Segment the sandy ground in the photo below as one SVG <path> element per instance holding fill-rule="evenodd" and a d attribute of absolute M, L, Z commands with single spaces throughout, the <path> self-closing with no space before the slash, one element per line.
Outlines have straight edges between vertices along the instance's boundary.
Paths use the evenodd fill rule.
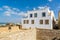
<path fill-rule="evenodd" d="M 0 27 L 0 33 L 3 32 L 10 32 L 8 31 L 14 32 L 15 31 L 19 31 L 19 27 L 15 26 L 11 27 L 11 30 L 8 29 L 8 25 L 7 27 Z"/>
<path fill-rule="evenodd" d="M 35 40 L 35 35 L 37 35 L 33 32 L 36 30 L 29 29 L 27 30 L 23 29 L 19 29 L 19 27 L 15 26 L 13 26 L 10 31 L 9 29 L 8 31 L 8 27 L 0 27 L 0 40 Z"/>

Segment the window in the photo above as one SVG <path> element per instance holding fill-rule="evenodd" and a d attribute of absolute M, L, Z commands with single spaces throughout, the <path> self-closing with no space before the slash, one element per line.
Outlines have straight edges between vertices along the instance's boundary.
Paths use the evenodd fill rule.
<path fill-rule="evenodd" d="M 37 17 L 37 13 L 34 13 L 34 17 Z"/>
<path fill-rule="evenodd" d="M 44 11 L 42 14 L 42 17 L 45 17 L 46 15 L 46 13 Z"/>
<path fill-rule="evenodd" d="M 30 14 L 30 17 L 32 17 L 32 14 Z"/>
<path fill-rule="evenodd" d="M 40 24 L 43 24 L 43 20 L 40 20 Z"/>
<path fill-rule="evenodd" d="M 31 24 L 34 24 L 34 20 L 31 20 Z"/>
<path fill-rule="evenodd" d="M 25 20 L 23 22 L 25 25 Z"/>
<path fill-rule="evenodd" d="M 24 20 L 24 24 L 28 24 L 29 22 L 29 20 Z"/>
<path fill-rule="evenodd" d="M 29 20 L 27 20 L 27 24 L 29 24 Z"/>
<path fill-rule="evenodd" d="M 49 20 L 45 20 L 45 24 L 49 24 Z"/>

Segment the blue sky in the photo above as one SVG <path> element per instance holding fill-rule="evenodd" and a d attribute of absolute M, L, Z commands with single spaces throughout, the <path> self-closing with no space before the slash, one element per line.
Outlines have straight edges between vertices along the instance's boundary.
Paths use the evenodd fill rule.
<path fill-rule="evenodd" d="M 55 17 L 58 18 L 58 12 L 60 9 L 60 0 L 0 0 L 0 22 L 12 22 L 17 23 L 15 22 L 20 22 L 21 18 L 24 16 L 26 16 L 26 13 L 25 12 L 29 10 L 32 10 L 33 8 L 37 8 L 36 9 L 41 6 L 44 6 L 42 7 L 46 6 L 50 7 L 50 9 L 54 11 Z"/>

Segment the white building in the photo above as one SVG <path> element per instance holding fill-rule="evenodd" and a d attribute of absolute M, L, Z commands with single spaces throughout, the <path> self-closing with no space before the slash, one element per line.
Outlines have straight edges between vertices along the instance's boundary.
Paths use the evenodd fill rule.
<path fill-rule="evenodd" d="M 53 20 L 55 20 L 54 14 L 52 10 L 48 10 L 50 9 L 47 7 L 42 7 L 41 9 L 29 11 L 27 13 L 28 17 L 27 18 L 23 18 L 22 21 L 22 28 L 35 28 L 48 29 L 53 29 Z"/>

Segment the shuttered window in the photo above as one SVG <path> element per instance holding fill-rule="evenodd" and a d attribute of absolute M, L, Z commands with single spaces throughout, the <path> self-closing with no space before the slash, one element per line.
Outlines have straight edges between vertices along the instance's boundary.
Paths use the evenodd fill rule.
<path fill-rule="evenodd" d="M 40 20 L 40 24 L 43 24 L 43 20 Z"/>
<path fill-rule="evenodd" d="M 24 23 L 25 24 L 29 24 L 29 20 L 24 20 L 23 24 Z"/>
<path fill-rule="evenodd" d="M 45 20 L 45 24 L 49 24 L 49 20 Z"/>
<path fill-rule="evenodd" d="M 31 20 L 31 24 L 34 24 L 34 20 Z"/>

